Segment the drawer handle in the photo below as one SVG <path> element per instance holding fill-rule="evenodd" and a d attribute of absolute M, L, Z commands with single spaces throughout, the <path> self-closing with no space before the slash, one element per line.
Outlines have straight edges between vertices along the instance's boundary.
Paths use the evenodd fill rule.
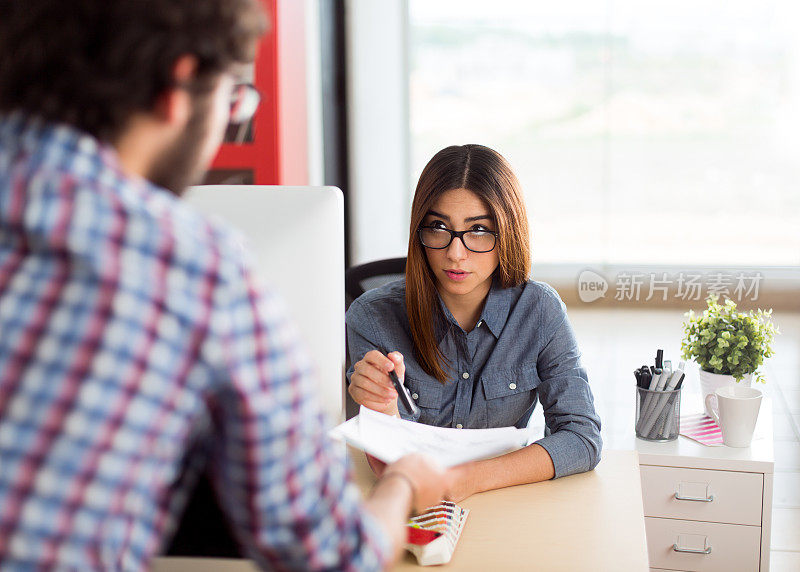
<path fill-rule="evenodd" d="M 677 500 L 687 501 L 704 502 L 711 502 L 714 500 L 714 496 L 715 495 L 711 494 L 706 497 L 693 497 L 683 496 L 676 492 L 673 497 Z"/>
<path fill-rule="evenodd" d="M 675 552 L 679 552 L 697 554 L 706 554 L 704 555 L 710 554 L 712 549 L 711 546 L 707 546 L 704 550 L 696 549 L 692 549 L 679 547 L 677 543 L 673 544 L 673 549 Z"/>

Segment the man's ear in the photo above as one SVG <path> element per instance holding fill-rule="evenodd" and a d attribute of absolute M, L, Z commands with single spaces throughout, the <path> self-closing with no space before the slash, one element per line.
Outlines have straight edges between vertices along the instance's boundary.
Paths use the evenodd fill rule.
<path fill-rule="evenodd" d="M 183 126 L 187 122 L 192 110 L 192 99 L 191 94 L 187 88 L 196 77 L 197 61 L 196 57 L 192 55 L 183 55 L 176 60 L 172 69 L 173 84 L 166 89 L 156 100 L 154 112 L 161 120 L 173 126 Z"/>

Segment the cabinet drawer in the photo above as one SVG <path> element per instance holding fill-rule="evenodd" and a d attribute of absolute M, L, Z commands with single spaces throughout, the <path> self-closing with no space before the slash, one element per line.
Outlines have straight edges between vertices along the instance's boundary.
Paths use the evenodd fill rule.
<path fill-rule="evenodd" d="M 759 570 L 761 528 L 753 526 L 724 524 L 646 517 L 645 522 L 650 566 L 654 568 L 694 571 L 755 571 Z M 709 553 L 697 553 L 683 552 L 678 550 L 703 550 Z"/>
<path fill-rule="evenodd" d="M 762 501 L 763 475 L 759 473 L 750 473 L 641 465 L 640 470 L 642 487 L 644 514 L 648 516 L 760 526 L 762 515 Z"/>

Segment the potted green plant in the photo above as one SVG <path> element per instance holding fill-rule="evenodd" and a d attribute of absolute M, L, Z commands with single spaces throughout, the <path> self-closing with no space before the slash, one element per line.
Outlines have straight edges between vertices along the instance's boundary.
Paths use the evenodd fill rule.
<path fill-rule="evenodd" d="M 684 335 L 681 346 L 683 359 L 694 360 L 700 367 L 700 384 L 703 398 L 721 386 L 733 383 L 743 383 L 749 387 L 754 376 L 757 382 L 765 382 L 764 377 L 758 370 L 766 358 L 771 357 L 774 352 L 772 346 L 774 335 L 780 332 L 771 320 L 772 310 L 759 310 L 752 312 L 739 311 L 735 302 L 729 299 L 720 304 L 718 295 L 710 295 L 707 300 L 707 309 L 700 314 L 690 311 L 686 313 L 687 320 L 683 323 Z"/>

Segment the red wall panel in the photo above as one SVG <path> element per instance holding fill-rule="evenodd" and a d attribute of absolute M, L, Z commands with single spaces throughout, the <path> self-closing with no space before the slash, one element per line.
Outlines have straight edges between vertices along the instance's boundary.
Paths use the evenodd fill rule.
<path fill-rule="evenodd" d="M 255 62 L 254 82 L 263 97 L 254 118 L 253 137 L 252 142 L 242 143 L 223 143 L 212 165 L 212 170 L 244 170 L 252 172 L 252 183 L 257 184 L 279 184 L 278 99 L 277 23 L 276 10 L 277 0 L 261 0 L 269 20 L 269 29 L 260 42 Z"/>

